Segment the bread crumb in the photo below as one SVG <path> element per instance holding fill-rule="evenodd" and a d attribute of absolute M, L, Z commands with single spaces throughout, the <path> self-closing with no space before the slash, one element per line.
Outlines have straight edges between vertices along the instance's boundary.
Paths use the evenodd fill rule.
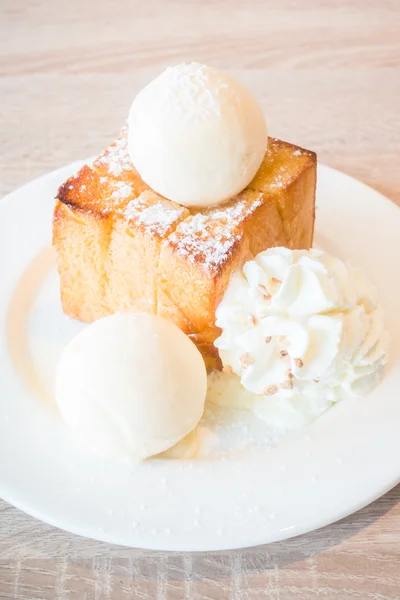
<path fill-rule="evenodd" d="M 293 389 L 293 383 L 292 379 L 288 379 L 280 384 L 280 388 L 283 389 Z"/>
<path fill-rule="evenodd" d="M 273 384 L 268 386 L 267 386 L 264 391 L 264 395 L 268 396 L 273 395 L 277 393 L 278 389 L 277 385 Z"/>
<path fill-rule="evenodd" d="M 250 353 L 246 352 L 239 358 L 242 368 L 245 369 L 250 365 L 254 363 L 254 359 L 252 355 Z"/>

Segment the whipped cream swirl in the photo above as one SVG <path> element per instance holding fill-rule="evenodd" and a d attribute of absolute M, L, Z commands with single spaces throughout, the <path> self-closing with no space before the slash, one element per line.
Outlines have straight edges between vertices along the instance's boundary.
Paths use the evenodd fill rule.
<path fill-rule="evenodd" d="M 251 392 L 260 395 L 290 398 L 297 394 L 317 395 L 331 401 L 339 400 L 344 392 L 357 396 L 362 395 L 373 389 L 383 376 L 383 370 L 387 360 L 389 336 L 384 327 L 383 309 L 378 302 L 375 289 L 359 272 L 337 258 L 318 250 L 294 251 L 284 248 L 274 248 L 261 253 L 234 274 L 216 313 L 218 326 L 222 329 L 222 335 L 215 341 L 226 371 L 232 371 L 240 376 L 242 385 Z"/>

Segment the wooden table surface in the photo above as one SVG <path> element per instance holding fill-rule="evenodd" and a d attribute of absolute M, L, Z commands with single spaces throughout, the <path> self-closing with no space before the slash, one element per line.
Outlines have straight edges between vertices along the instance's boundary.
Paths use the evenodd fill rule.
<path fill-rule="evenodd" d="M 257 94 L 267 114 L 271 134 L 318 151 L 320 160 L 365 181 L 400 204 L 400 0 L 197 0 L 69 0 L 0 0 L 0 196 L 50 170 L 100 151 L 115 135 L 126 116 L 135 92 L 166 65 L 186 60 L 197 60 L 234 72 Z M 0 599 L 169 599 L 297 599 L 400 599 L 400 485 L 375 503 L 343 521 L 297 539 L 241 551 L 206 554 L 172 554 L 125 549 L 79 538 L 41 523 L 0 501 Z"/>

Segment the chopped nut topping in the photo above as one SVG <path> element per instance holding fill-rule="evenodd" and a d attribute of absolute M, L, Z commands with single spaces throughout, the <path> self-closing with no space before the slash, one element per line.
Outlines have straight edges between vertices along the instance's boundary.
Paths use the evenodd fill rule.
<path fill-rule="evenodd" d="M 268 396 L 276 394 L 278 390 L 278 388 L 277 386 L 273 384 L 266 387 L 264 391 L 264 395 Z"/>
<path fill-rule="evenodd" d="M 316 383 L 319 383 L 319 380 L 316 379 L 312 380 Z"/>
<path fill-rule="evenodd" d="M 227 365 L 223 367 L 223 372 L 227 373 L 228 374 L 233 374 L 233 370 L 231 366 L 229 365 Z"/>
<path fill-rule="evenodd" d="M 292 379 L 288 379 L 280 384 L 280 388 L 283 389 L 293 389 L 293 383 Z"/>
<path fill-rule="evenodd" d="M 272 338 L 273 337 L 269 336 L 265 338 L 265 343 L 269 344 L 271 342 Z"/>
<path fill-rule="evenodd" d="M 258 320 L 257 319 L 253 314 L 249 314 L 248 319 L 249 324 L 253 327 L 254 327 L 258 324 Z"/>
<path fill-rule="evenodd" d="M 302 368 L 304 365 L 303 360 L 299 358 L 295 358 L 294 361 L 295 365 L 299 368 Z"/>
<path fill-rule="evenodd" d="M 282 281 L 274 277 L 271 278 L 271 283 L 275 285 L 281 284 L 282 282 Z"/>
<path fill-rule="evenodd" d="M 289 379 L 293 379 L 294 377 L 294 376 L 290 369 L 288 369 L 287 374 L 287 375 Z"/>
<path fill-rule="evenodd" d="M 246 352 L 240 358 L 240 363 L 243 369 L 245 369 L 250 365 L 254 363 L 254 359 L 251 355 L 250 353 Z"/>
<path fill-rule="evenodd" d="M 288 357 L 288 352 L 285 350 L 281 350 L 280 353 L 280 358 L 284 359 L 284 358 Z"/>
<path fill-rule="evenodd" d="M 257 287 L 260 292 L 264 297 L 265 300 L 269 300 L 271 299 L 271 295 L 263 284 L 259 284 Z"/>

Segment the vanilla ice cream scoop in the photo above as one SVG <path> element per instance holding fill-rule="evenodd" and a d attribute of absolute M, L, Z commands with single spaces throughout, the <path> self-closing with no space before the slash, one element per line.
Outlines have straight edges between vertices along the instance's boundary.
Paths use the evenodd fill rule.
<path fill-rule="evenodd" d="M 185 206 L 201 206 L 214 205 L 227 200 L 245 188 L 253 178 L 260 166 L 266 151 L 268 138 L 266 122 L 261 108 L 250 92 L 230 75 L 198 63 L 190 63 L 170 67 L 148 85 L 136 96 L 130 111 L 128 125 L 128 147 L 131 160 L 145 182 L 158 193 Z"/>
<path fill-rule="evenodd" d="M 68 344 L 61 355 L 56 376 L 56 398 L 62 415 L 67 424 L 76 429 L 84 440 L 103 454 L 125 455 L 134 458 L 143 459 L 161 452 L 173 446 L 191 431 L 197 424 L 203 413 L 207 387 L 207 373 L 202 356 L 190 339 L 173 323 L 149 314 L 118 313 L 99 320 L 87 327 Z"/>
<path fill-rule="evenodd" d="M 222 328 L 222 335 L 215 343 L 225 366 L 240 376 L 243 386 L 252 393 L 279 398 L 290 398 L 297 394 L 322 397 L 334 401 L 340 399 L 342 391 L 358 396 L 367 393 L 381 380 L 387 359 L 389 336 L 385 329 L 383 310 L 378 301 L 375 289 L 358 271 L 329 254 L 315 250 L 308 251 L 273 248 L 260 254 L 235 273 L 217 310 L 217 325 Z"/>

